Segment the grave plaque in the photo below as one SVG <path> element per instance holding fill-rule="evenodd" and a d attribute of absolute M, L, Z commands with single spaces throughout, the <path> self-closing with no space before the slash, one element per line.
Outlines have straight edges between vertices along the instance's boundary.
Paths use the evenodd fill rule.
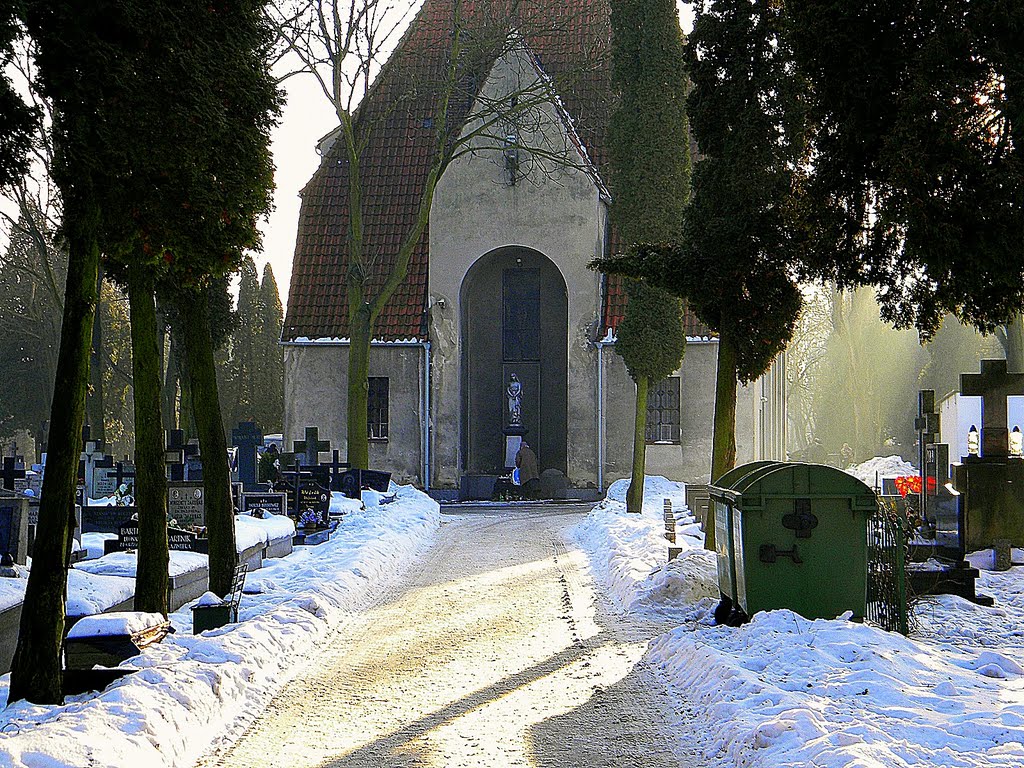
<path fill-rule="evenodd" d="M 257 423 L 251 421 L 239 423 L 238 427 L 232 430 L 232 445 L 237 448 L 237 464 L 239 481 L 247 487 L 251 487 L 257 483 L 257 448 L 263 444 L 263 434 Z"/>
<path fill-rule="evenodd" d="M 118 539 L 113 551 L 137 551 L 139 546 L 139 527 L 137 521 L 131 521 L 118 528 Z M 195 551 L 198 538 L 196 534 L 190 531 L 171 527 L 168 531 L 169 551 Z"/>
<path fill-rule="evenodd" d="M 136 512 L 136 508 L 132 506 L 122 506 L 112 505 L 110 506 L 86 506 L 82 508 L 82 524 L 81 528 L 83 532 L 117 533 L 122 525 L 127 523 Z"/>
<path fill-rule="evenodd" d="M 106 498 L 114 495 L 118 486 L 116 479 L 116 471 L 112 468 L 105 468 L 95 467 L 93 473 L 93 498 Z"/>
<path fill-rule="evenodd" d="M 201 527 L 205 526 L 205 508 L 204 491 L 202 483 L 184 482 L 168 482 L 168 517 L 177 522 L 178 526 L 188 526 Z"/>
<path fill-rule="evenodd" d="M 23 565 L 27 563 L 28 545 L 29 498 L 11 493 L 2 493 L 0 497 L 0 555 L 10 553 L 16 563 Z"/>
<path fill-rule="evenodd" d="M 330 492 L 314 481 L 305 481 L 300 485 L 297 503 L 297 519 L 300 523 L 311 520 L 314 527 L 327 527 L 329 522 Z"/>
<path fill-rule="evenodd" d="M 340 491 L 349 498 L 360 499 L 362 488 L 368 488 L 385 494 L 390 486 L 391 473 L 369 470 L 349 470 L 340 476 Z"/>
<path fill-rule="evenodd" d="M 268 514 L 281 515 L 287 515 L 287 494 L 283 493 L 242 493 L 242 513 L 249 513 L 258 510 Z"/>

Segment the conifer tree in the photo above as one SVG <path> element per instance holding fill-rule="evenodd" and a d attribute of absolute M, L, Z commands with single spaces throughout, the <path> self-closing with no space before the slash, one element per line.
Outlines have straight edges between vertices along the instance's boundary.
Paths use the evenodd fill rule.
<path fill-rule="evenodd" d="M 1020 3 L 990 0 L 969 3 L 847 0 L 787 0 L 788 28 L 796 63 L 811 85 L 811 113 L 816 129 L 814 162 L 809 182 L 806 210 L 809 273 L 837 280 L 841 287 L 876 286 L 884 318 L 898 327 L 916 327 L 925 338 L 934 333 L 947 312 L 985 332 L 1014 319 L 1024 305 L 1024 113 L 1024 41 Z"/>
<path fill-rule="evenodd" d="M 283 326 L 283 309 L 275 278 L 269 262 L 264 268 L 260 290 L 260 305 L 263 315 L 258 346 L 261 361 L 258 367 L 259 377 L 260 406 L 257 411 L 259 421 L 265 432 L 272 433 L 281 432 L 283 428 L 284 398 L 284 362 L 280 343 Z"/>
<path fill-rule="evenodd" d="M 676 6 L 671 0 L 613 0 L 611 5 L 613 80 L 619 102 L 609 125 L 613 224 L 626 243 L 677 241 L 688 194 L 690 164 L 685 99 L 686 80 L 683 62 L 683 43 Z M 628 300 L 625 318 L 617 329 L 616 347 L 636 385 L 632 475 L 627 497 L 627 512 L 641 512 L 645 470 L 647 399 L 649 387 L 677 369 L 685 351 L 681 299 L 639 280 L 627 281 Z"/>

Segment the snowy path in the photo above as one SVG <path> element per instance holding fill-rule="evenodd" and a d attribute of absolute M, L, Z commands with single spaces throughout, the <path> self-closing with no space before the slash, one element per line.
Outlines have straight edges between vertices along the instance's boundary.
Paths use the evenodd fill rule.
<path fill-rule="evenodd" d="M 576 509 L 445 516 L 438 545 L 427 554 L 406 583 L 369 610 L 344 623 L 327 644 L 316 667 L 310 667 L 288 684 L 236 743 L 210 754 L 199 764 L 205 768 L 254 768 L 286 766 L 293 768 L 501 768 L 527 766 L 539 768 L 705 766 L 691 735 L 666 724 L 691 721 L 689 713 L 670 702 L 641 661 L 648 639 L 660 630 L 615 617 L 596 602 L 583 554 L 567 548 L 560 532 L 583 515 Z"/>

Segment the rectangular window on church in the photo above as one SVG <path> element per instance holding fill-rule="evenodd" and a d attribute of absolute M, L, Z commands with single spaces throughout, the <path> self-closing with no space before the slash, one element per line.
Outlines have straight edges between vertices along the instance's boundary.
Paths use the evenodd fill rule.
<path fill-rule="evenodd" d="M 387 441 L 389 432 L 389 377 L 369 377 L 368 382 L 369 386 L 368 395 L 368 434 L 370 440 Z"/>
<path fill-rule="evenodd" d="M 679 444 L 681 440 L 680 415 L 680 377 L 669 377 L 650 387 L 648 394 L 646 436 L 646 443 L 651 444 Z"/>
<path fill-rule="evenodd" d="M 518 268 L 503 270 L 503 358 L 506 362 L 535 361 L 540 360 L 540 273 L 539 269 Z"/>

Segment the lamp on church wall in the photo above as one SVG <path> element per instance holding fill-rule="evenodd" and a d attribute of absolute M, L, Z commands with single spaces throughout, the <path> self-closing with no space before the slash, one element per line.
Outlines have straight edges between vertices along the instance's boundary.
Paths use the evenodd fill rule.
<path fill-rule="evenodd" d="M 1011 458 L 1024 458 L 1024 435 L 1021 431 L 1019 426 L 1015 425 L 1009 436 L 1009 453 Z"/>
<path fill-rule="evenodd" d="M 505 181 L 508 186 L 515 186 L 518 178 L 520 165 L 520 158 L 518 146 L 518 138 L 513 132 L 505 136 L 505 144 L 503 152 L 505 176 Z"/>
<path fill-rule="evenodd" d="M 976 425 L 972 424 L 968 433 L 967 440 L 967 445 L 968 455 L 977 457 L 980 456 L 980 435 Z"/>

